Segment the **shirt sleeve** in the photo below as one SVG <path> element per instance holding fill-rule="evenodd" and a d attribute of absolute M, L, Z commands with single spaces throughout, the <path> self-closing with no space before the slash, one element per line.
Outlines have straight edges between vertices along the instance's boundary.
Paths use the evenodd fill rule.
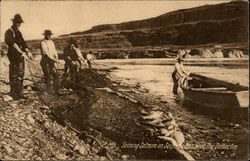
<path fill-rule="evenodd" d="M 5 34 L 5 41 L 8 46 L 13 46 L 15 42 L 15 40 L 13 32 L 9 29 L 8 29 Z"/>
<path fill-rule="evenodd" d="M 58 55 L 55 45 L 56 44 L 52 41 L 54 53 L 55 58 L 58 59 Z"/>
<path fill-rule="evenodd" d="M 183 73 L 181 66 L 179 63 L 176 63 L 175 66 L 176 70 L 181 76 L 185 76 Z"/>
<path fill-rule="evenodd" d="M 185 73 L 187 75 L 189 75 L 189 72 L 185 70 L 183 65 L 182 63 L 181 68 L 184 74 Z"/>
<path fill-rule="evenodd" d="M 79 60 L 83 60 L 84 59 L 80 50 L 79 49 L 75 49 L 76 53 L 77 53 L 78 57 Z"/>
<path fill-rule="evenodd" d="M 48 54 L 48 50 L 46 45 L 44 41 L 42 41 L 41 44 L 41 50 L 43 55 L 47 55 Z"/>

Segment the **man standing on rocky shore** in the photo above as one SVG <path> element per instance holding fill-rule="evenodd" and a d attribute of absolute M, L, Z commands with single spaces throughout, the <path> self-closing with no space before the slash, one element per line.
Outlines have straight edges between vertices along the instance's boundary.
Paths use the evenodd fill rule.
<path fill-rule="evenodd" d="M 33 59 L 33 55 L 32 54 L 29 50 L 27 45 L 23 37 L 21 31 L 20 33 L 19 28 L 24 21 L 23 20 L 20 14 L 16 14 L 12 20 L 13 24 L 5 33 L 5 41 L 8 46 L 8 51 L 7 55 L 10 63 L 9 68 L 9 73 L 10 91 L 10 95 L 15 99 L 26 98 L 22 94 L 23 86 L 23 82 L 25 70 L 25 60 L 32 59 Z"/>
<path fill-rule="evenodd" d="M 56 67 L 56 66 L 58 62 L 58 57 L 57 50 L 56 50 L 54 42 L 51 39 L 51 35 L 54 34 L 50 31 L 52 30 L 45 30 L 43 34 L 44 35 L 44 39 L 41 43 L 41 47 L 42 57 L 40 64 L 41 64 L 45 79 L 46 88 L 47 92 L 53 94 L 60 95 L 58 91 L 60 86 L 60 82 Z M 52 89 L 51 79 L 53 82 L 53 87 Z"/>
<path fill-rule="evenodd" d="M 82 65 L 84 65 L 84 58 L 83 58 L 79 47 L 80 41 L 76 40 L 75 41 L 72 37 L 68 42 L 68 46 L 64 49 L 63 53 L 65 64 L 65 71 L 64 75 L 66 79 L 69 74 L 72 82 L 77 82 L 79 81 L 78 76 L 78 74 Z"/>

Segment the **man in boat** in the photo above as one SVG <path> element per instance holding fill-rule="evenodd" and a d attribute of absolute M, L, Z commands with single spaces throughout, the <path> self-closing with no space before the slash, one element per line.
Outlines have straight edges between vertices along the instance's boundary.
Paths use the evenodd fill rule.
<path fill-rule="evenodd" d="M 58 57 L 57 50 L 56 50 L 54 42 L 51 39 L 52 34 L 53 34 L 51 30 L 45 30 L 43 34 L 44 35 L 44 39 L 41 43 L 41 48 L 42 58 L 40 63 L 43 71 L 45 80 L 46 88 L 47 92 L 53 94 L 60 95 L 58 91 L 60 86 L 59 76 L 58 75 L 57 68 L 57 64 L 59 60 Z M 53 85 L 51 84 L 51 80 L 53 81 Z"/>
<path fill-rule="evenodd" d="M 78 73 L 80 70 L 81 66 L 83 66 L 85 64 L 84 59 L 81 52 L 79 48 L 79 43 L 81 42 L 74 40 L 72 37 L 68 42 L 68 46 L 64 49 L 63 53 L 65 62 L 65 71 L 64 76 L 68 77 L 67 76 L 69 73 L 70 77 L 70 78 L 72 82 L 77 82 L 79 81 L 78 77 Z"/>
<path fill-rule="evenodd" d="M 5 41 L 8 46 L 8 51 L 7 55 L 10 63 L 9 68 L 9 73 L 10 91 L 10 95 L 11 95 L 13 99 L 17 99 L 26 98 L 22 93 L 23 87 L 23 83 L 25 68 L 25 60 L 33 59 L 33 55 L 32 54 L 29 50 L 27 45 L 19 29 L 22 23 L 24 23 L 24 22 L 20 14 L 16 14 L 12 20 L 13 25 L 5 32 Z"/>
<path fill-rule="evenodd" d="M 183 87 L 187 87 L 187 81 L 186 81 L 188 77 L 191 74 L 185 70 L 183 64 L 184 59 L 180 56 L 177 59 L 177 63 L 176 61 L 174 72 L 172 74 L 172 78 L 174 82 L 173 89 L 173 93 L 176 94 L 177 94 L 178 88 L 182 86 Z"/>

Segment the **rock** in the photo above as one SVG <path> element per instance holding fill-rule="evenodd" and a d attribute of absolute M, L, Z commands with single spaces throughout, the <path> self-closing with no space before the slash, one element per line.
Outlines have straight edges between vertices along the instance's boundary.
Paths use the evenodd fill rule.
<path fill-rule="evenodd" d="M 87 154 L 87 151 L 86 150 L 82 145 L 79 150 L 78 150 L 80 154 L 85 155 Z"/>
<path fill-rule="evenodd" d="M 50 123 L 47 121 L 45 121 L 43 125 L 47 130 L 50 126 Z"/>
<path fill-rule="evenodd" d="M 236 58 L 238 56 L 234 55 L 235 54 L 231 51 L 228 53 L 228 57 L 231 58 Z"/>
<path fill-rule="evenodd" d="M 212 52 L 208 49 L 200 49 L 199 51 L 199 55 L 203 58 L 212 58 L 213 56 Z"/>
<path fill-rule="evenodd" d="M 236 56 L 240 58 L 240 57 L 244 57 L 244 55 L 242 51 L 240 50 L 235 50 L 233 51 Z"/>
<path fill-rule="evenodd" d="M 86 149 L 82 146 L 76 145 L 74 148 L 74 150 L 79 152 L 80 154 L 84 155 L 88 154 L 87 153 Z"/>
<path fill-rule="evenodd" d="M 54 156 L 59 160 L 66 160 L 67 158 L 68 157 L 64 154 L 62 153 L 58 153 Z"/>
<path fill-rule="evenodd" d="M 173 119 L 173 115 L 169 112 L 168 111 L 167 116 L 172 119 Z"/>
<path fill-rule="evenodd" d="M 91 149 L 92 153 L 97 154 L 99 152 L 97 148 L 93 147 L 89 148 Z"/>
<path fill-rule="evenodd" d="M 100 158 L 99 156 L 99 160 L 107 160 L 107 158 L 103 156 L 101 156 Z"/>
<path fill-rule="evenodd" d="M 8 154 L 9 154 L 14 151 L 13 150 L 12 148 L 11 148 L 7 145 L 3 147 L 5 148 L 5 149 Z"/>
<path fill-rule="evenodd" d="M 105 91 L 109 93 L 113 93 L 113 90 L 107 87 L 103 87 L 105 88 L 97 88 L 95 89 Z"/>
<path fill-rule="evenodd" d="M 10 106 L 14 108 L 17 108 L 19 106 L 15 103 L 11 103 Z"/>
<path fill-rule="evenodd" d="M 122 155 L 121 156 L 121 160 L 128 160 L 129 159 L 129 155 L 124 154 Z"/>
<path fill-rule="evenodd" d="M 38 157 L 35 158 L 35 160 L 44 160 L 42 158 L 38 156 Z M 62 160 L 63 160 L 63 159 L 62 158 Z"/>
<path fill-rule="evenodd" d="M 43 110 L 49 110 L 49 107 L 46 105 L 44 105 L 40 108 Z"/>
<path fill-rule="evenodd" d="M 167 100 L 160 100 L 161 103 L 167 103 Z"/>
<path fill-rule="evenodd" d="M 31 115 L 29 115 L 25 118 L 32 124 L 36 123 L 35 122 L 35 121 Z"/>
<path fill-rule="evenodd" d="M 214 54 L 214 58 L 223 58 L 224 56 L 221 50 L 217 50 Z"/>
<path fill-rule="evenodd" d="M 18 111 L 15 111 L 14 114 L 13 114 L 16 119 L 19 115 Z"/>
<path fill-rule="evenodd" d="M 239 128 L 241 126 L 238 124 L 234 124 L 234 128 Z"/>
<path fill-rule="evenodd" d="M 29 91 L 33 90 L 32 89 L 31 86 L 28 86 L 27 89 Z"/>
<path fill-rule="evenodd" d="M 138 101 L 134 99 L 129 97 L 128 100 L 134 103 L 138 103 Z"/>
<path fill-rule="evenodd" d="M 7 95 L 3 95 L 2 97 L 5 102 L 12 101 L 13 99 L 11 96 Z"/>
<path fill-rule="evenodd" d="M 224 53 L 228 56 L 226 57 L 233 58 L 238 58 L 245 57 L 245 56 L 241 50 L 233 49 L 231 49 L 231 50 L 226 53 Z"/>
<path fill-rule="evenodd" d="M 193 138 L 192 135 L 188 134 L 186 134 L 186 138 L 191 139 Z"/>

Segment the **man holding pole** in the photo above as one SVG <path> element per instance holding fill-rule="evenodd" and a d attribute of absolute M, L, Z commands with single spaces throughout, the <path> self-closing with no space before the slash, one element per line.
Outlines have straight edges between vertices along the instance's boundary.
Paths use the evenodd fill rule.
<path fill-rule="evenodd" d="M 54 43 L 51 39 L 51 35 L 54 34 L 50 31 L 52 30 L 45 30 L 43 34 L 44 35 L 44 39 L 41 43 L 41 48 L 42 58 L 40 64 L 41 64 L 44 75 L 46 88 L 47 92 L 53 94 L 59 95 L 59 92 L 58 92 L 60 85 L 59 78 L 56 67 L 57 67 L 58 60 L 58 56 L 56 48 Z M 53 83 L 50 82 L 53 81 Z"/>
<path fill-rule="evenodd" d="M 14 100 L 15 99 L 25 98 L 22 94 L 23 87 L 23 83 L 25 68 L 25 60 L 33 59 L 33 55 L 32 54 L 29 50 L 27 45 L 19 29 L 22 23 L 24 23 L 24 22 L 20 14 L 16 14 L 12 20 L 13 24 L 5 33 L 5 41 L 8 46 L 8 51 L 7 55 L 10 62 L 9 69 L 9 74 L 10 90 L 10 94 Z"/>

